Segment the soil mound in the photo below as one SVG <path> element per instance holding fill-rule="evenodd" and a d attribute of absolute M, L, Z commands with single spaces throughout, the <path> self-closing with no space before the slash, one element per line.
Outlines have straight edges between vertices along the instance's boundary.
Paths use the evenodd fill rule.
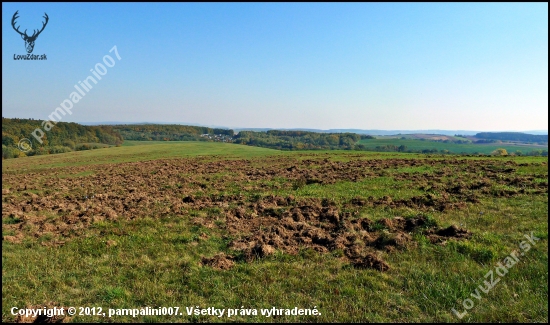
<path fill-rule="evenodd" d="M 202 264 L 216 269 L 222 270 L 226 270 L 231 269 L 234 265 L 233 257 L 225 254 L 224 253 L 220 253 L 210 258 L 204 257 L 202 259 Z"/>

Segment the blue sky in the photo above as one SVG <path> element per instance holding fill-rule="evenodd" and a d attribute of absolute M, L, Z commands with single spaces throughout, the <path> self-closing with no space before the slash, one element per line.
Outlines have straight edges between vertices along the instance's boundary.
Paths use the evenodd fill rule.
<path fill-rule="evenodd" d="M 548 3 L 542 3 L 344 3 L 208 3 L 204 4 L 186 3 L 2 3 L 2 116 L 45 119 L 74 91 L 74 85 L 88 77 L 94 67 L 116 45 L 121 58 L 72 109 L 73 114 L 64 116 L 62 121 L 85 122 L 176 122 L 233 127 L 402 129 L 499 130 L 548 130 Z M 40 28 L 45 11 L 51 20 L 37 40 L 32 54 L 47 54 L 47 61 L 14 61 L 14 55 L 26 54 L 23 39 L 11 28 L 11 19 L 17 9 L 20 31 Z"/>

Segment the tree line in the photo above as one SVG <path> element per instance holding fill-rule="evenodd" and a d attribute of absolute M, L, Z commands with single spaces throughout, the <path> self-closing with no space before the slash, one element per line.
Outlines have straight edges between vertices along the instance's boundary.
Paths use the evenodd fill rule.
<path fill-rule="evenodd" d="M 121 135 L 108 126 L 86 126 L 70 122 L 58 122 L 48 131 L 44 131 L 42 127 L 43 120 L 11 118 L 6 118 L 2 117 L 2 156 L 4 159 L 17 157 L 67 152 L 78 150 L 83 150 L 101 147 L 99 144 L 110 145 L 122 145 L 123 139 Z M 21 141 L 30 143 L 31 150 L 24 152 L 18 149 Z M 44 134 L 40 139 L 42 143 L 31 134 L 37 129 L 41 129 Z"/>
<path fill-rule="evenodd" d="M 201 135 L 221 135 L 231 137 L 234 135 L 234 131 L 230 129 L 213 128 L 197 126 L 175 125 L 147 124 L 143 125 L 112 125 L 113 130 L 119 133 L 125 140 L 146 141 L 207 141 L 209 140 Z"/>
<path fill-rule="evenodd" d="M 270 130 L 266 132 L 248 131 L 241 131 L 234 137 L 235 143 L 269 148 L 281 150 L 322 150 L 341 149 L 346 150 L 357 149 L 356 142 L 362 139 L 371 139 L 375 137 L 367 135 L 361 135 L 353 133 L 320 133 L 305 131 L 292 131 Z"/>

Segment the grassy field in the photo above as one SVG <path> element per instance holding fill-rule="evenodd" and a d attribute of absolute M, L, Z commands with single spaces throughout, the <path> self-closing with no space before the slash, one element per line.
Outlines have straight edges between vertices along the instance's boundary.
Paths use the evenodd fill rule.
<path fill-rule="evenodd" d="M 115 147 L 73 152 L 61 155 L 59 154 L 35 156 L 4 160 L 2 166 L 3 173 L 12 171 L 17 172 L 26 172 L 59 167 L 74 166 L 80 166 L 128 162 L 145 161 L 159 159 L 204 156 L 231 158 L 242 158 L 262 156 L 279 153 L 279 151 L 263 148 L 232 144 L 228 144 L 213 142 L 182 142 L 174 141 L 170 142 L 162 141 L 125 141 L 123 147 Z"/>
<path fill-rule="evenodd" d="M 110 308 L 179 307 L 180 316 L 74 316 L 68 320 L 76 322 L 295 322 L 548 322 L 548 176 L 547 157 L 454 157 L 348 151 L 314 152 L 286 152 L 232 144 L 199 142 L 144 143 L 127 141 L 123 147 L 3 160 L 2 173 L 2 321 L 16 321 L 9 308 L 30 306 L 101 307 L 105 313 Z M 480 290 L 486 274 L 527 241 L 526 233 L 538 238 L 504 276 L 493 275 L 499 282 L 486 293 Z M 260 308 L 316 308 L 320 316 L 261 316 Z M 238 309 L 232 318 L 203 315 L 188 315 L 185 307 Z M 257 309 L 258 316 L 239 314 L 242 309 Z M 468 313 L 460 320 L 451 309 Z M 467 310 L 462 303 L 469 298 L 474 306 Z"/>
<path fill-rule="evenodd" d="M 388 139 L 364 139 L 357 142 L 364 145 L 368 148 L 373 149 L 377 146 L 393 145 L 398 146 L 405 145 L 410 150 L 422 150 L 427 149 L 448 150 L 453 153 L 466 153 L 471 154 L 476 153 L 489 154 L 499 148 L 504 148 L 510 153 L 514 153 L 518 150 L 526 153 L 538 149 L 548 150 L 548 147 L 536 146 L 500 144 L 467 144 L 447 143 L 431 141 L 424 141 L 412 139 L 405 139 L 392 138 Z"/>

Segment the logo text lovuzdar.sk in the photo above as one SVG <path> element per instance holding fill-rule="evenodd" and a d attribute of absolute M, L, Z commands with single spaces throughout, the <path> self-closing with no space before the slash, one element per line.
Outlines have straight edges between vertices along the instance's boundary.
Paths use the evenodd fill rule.
<path fill-rule="evenodd" d="M 26 28 L 24 32 L 19 31 L 20 26 L 16 26 L 16 19 L 19 18 L 17 10 L 12 17 L 11 24 L 13 28 L 21 37 L 24 40 L 27 53 L 26 55 L 20 55 L 14 54 L 14 60 L 47 60 L 46 54 L 36 55 L 32 54 L 35 45 L 35 41 L 45 28 L 48 23 L 49 19 L 48 15 L 46 13 L 43 17 L 45 20 L 41 29 L 39 30 L 33 30 L 33 34 L 29 36 Z"/>

